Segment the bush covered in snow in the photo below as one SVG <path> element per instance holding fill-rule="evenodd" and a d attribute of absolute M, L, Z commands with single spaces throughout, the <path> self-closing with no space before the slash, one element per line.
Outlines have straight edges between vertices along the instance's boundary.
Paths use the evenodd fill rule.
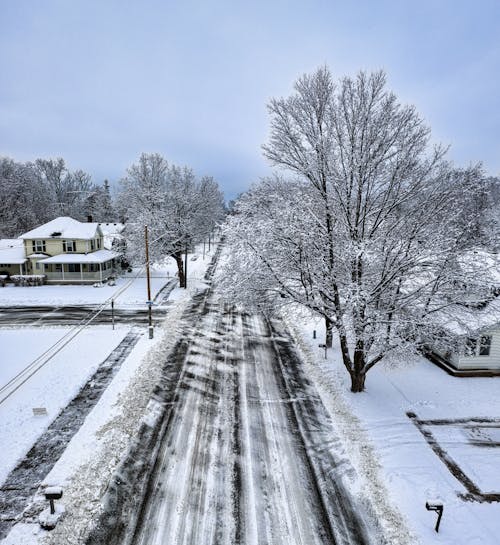
<path fill-rule="evenodd" d="M 11 275 L 11 279 L 16 286 L 38 286 L 42 285 L 46 283 L 46 275 Z"/>

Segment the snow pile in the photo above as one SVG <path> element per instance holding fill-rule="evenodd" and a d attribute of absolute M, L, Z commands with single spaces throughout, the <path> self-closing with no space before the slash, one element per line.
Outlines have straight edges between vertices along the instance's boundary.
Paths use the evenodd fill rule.
<path fill-rule="evenodd" d="M 346 451 L 358 470 L 362 487 L 360 491 L 370 498 L 375 514 L 388 536 L 388 543 L 440 543 L 448 545 L 497 545 L 500 531 L 500 520 L 497 515 L 500 496 L 500 481 L 498 472 L 500 424 L 499 378 L 458 378 L 450 376 L 424 358 L 400 361 L 398 366 L 379 364 L 368 373 L 365 392 L 358 394 L 349 393 L 349 378 L 343 366 L 338 346 L 329 351 L 327 361 L 317 347 L 318 340 L 312 341 L 312 330 L 317 329 L 324 335 L 324 327 L 300 324 L 294 333 L 307 357 L 307 366 L 333 419 L 345 441 Z M 444 503 L 444 511 L 438 534 L 434 530 L 437 514 L 427 511 L 425 504 L 434 500 Z"/>
<path fill-rule="evenodd" d="M 48 362 L 32 377 L 0 405 L 0 445 L 2 445 L 2 462 L 0 466 L 0 483 L 4 481 L 9 472 L 28 451 L 36 440 L 46 429 L 92 375 L 99 365 L 122 340 L 128 329 L 118 328 L 113 331 L 107 327 L 98 326 L 83 331 Z M 0 388 L 8 383 L 43 352 L 69 332 L 69 328 L 45 328 L 40 336 L 40 329 L 32 328 L 0 329 L 0 343 L 3 363 L 0 367 Z M 45 408 L 48 416 L 35 416 L 32 408 Z"/>

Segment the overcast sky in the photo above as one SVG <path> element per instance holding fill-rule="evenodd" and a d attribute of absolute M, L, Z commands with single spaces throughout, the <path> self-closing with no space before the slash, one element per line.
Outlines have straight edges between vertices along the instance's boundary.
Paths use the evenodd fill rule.
<path fill-rule="evenodd" d="M 231 197 L 269 171 L 259 147 L 266 141 L 269 122 L 266 105 L 272 96 L 288 96 L 297 77 L 326 63 L 336 78 L 364 70 L 386 69 L 389 86 L 403 102 L 413 103 L 432 128 L 434 140 L 451 146 L 450 156 L 459 166 L 482 161 L 488 174 L 500 175 L 500 2 L 496 0 L 282 0 L 210 1 L 0 0 L 0 154 L 19 160 L 62 156 L 72 169 L 80 168 L 92 174 L 96 182 L 118 180 L 142 152 L 160 152 L 171 162 L 190 165 L 198 175 L 213 175 Z"/>

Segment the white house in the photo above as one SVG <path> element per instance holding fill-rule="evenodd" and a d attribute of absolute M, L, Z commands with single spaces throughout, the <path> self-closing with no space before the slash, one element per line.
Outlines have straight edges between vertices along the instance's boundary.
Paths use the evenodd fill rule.
<path fill-rule="evenodd" d="M 428 358 L 454 376 L 500 376 L 500 296 L 496 296 L 494 299 L 480 308 L 466 307 L 453 313 L 443 325 L 446 330 L 456 336 L 459 348 L 447 350 L 431 348 Z"/>

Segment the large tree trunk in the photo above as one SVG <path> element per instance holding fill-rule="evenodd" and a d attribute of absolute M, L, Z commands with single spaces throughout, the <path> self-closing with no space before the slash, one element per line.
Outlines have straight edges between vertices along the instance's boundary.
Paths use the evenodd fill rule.
<path fill-rule="evenodd" d="M 352 368 L 350 372 L 351 380 L 351 391 L 357 393 L 361 392 L 364 390 L 366 371 L 365 367 L 366 363 L 365 356 L 365 344 L 362 340 L 358 340 L 355 347 L 353 360 L 353 364 Z"/>
<path fill-rule="evenodd" d="M 364 344 L 362 341 L 358 341 L 352 358 L 348 348 L 347 336 L 339 331 L 339 338 L 343 362 L 351 378 L 351 392 L 356 393 L 363 392 L 365 387 L 366 367 L 366 363 L 364 351 Z"/>
<path fill-rule="evenodd" d="M 185 288 L 186 286 L 186 280 L 184 271 L 183 256 L 182 252 L 178 252 L 172 255 L 172 256 L 176 262 L 178 270 L 179 284 L 180 288 Z"/>
<path fill-rule="evenodd" d="M 354 370 L 350 373 L 351 381 L 351 392 L 355 393 L 359 393 L 364 391 L 365 385 L 365 378 L 366 376 L 363 370 Z"/>

